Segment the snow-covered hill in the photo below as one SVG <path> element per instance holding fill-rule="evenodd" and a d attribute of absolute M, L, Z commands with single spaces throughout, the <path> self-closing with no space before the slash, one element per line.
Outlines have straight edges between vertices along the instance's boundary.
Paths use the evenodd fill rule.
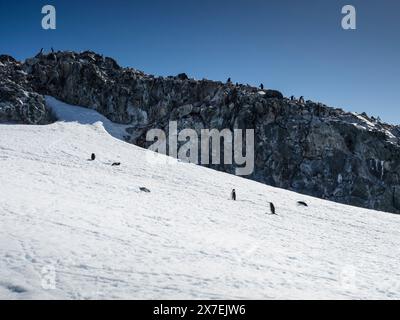
<path fill-rule="evenodd" d="M 159 298 L 168 299 L 178 298 L 261 299 L 294 298 L 338 299 L 343 298 L 400 298 L 399 268 L 400 216 L 342 205 L 297 194 L 198 166 L 167 159 L 112 137 L 109 133 L 121 136 L 121 127 L 114 127 L 94 111 L 64 106 L 48 98 L 58 116 L 67 120 L 44 126 L 0 125 L 0 299 L 64 298 L 69 299 Z M 278 215 L 270 215 L 268 201 L 275 203 Z M 228 200 L 232 188 L 237 190 L 238 202 Z M 87 161 L 92 152 L 97 154 L 96 162 Z M 297 206 L 299 200 L 308 202 L 308 207 Z M 152 193 L 141 192 L 140 187 L 147 187 Z M 118 168 L 110 165 L 115 161 L 122 162 Z"/>
<path fill-rule="evenodd" d="M 303 194 L 359 207 L 400 214 L 400 126 L 385 124 L 380 119 L 363 113 L 352 113 L 314 101 L 311 96 L 304 99 L 288 98 L 276 90 L 258 88 L 238 83 L 214 81 L 206 79 L 196 80 L 183 73 L 174 76 L 162 77 L 151 75 L 135 69 L 120 67 L 114 59 L 89 51 L 81 52 L 59 51 L 39 54 L 20 63 L 9 55 L 0 55 L 0 122 L 19 124 L 49 124 L 54 122 L 50 110 L 46 107 L 45 94 L 66 102 L 95 110 L 115 123 L 128 126 L 123 139 L 137 146 L 147 148 L 146 134 L 152 129 L 161 129 L 168 133 L 171 121 L 176 121 L 178 132 L 187 129 L 196 129 L 197 143 L 201 146 L 201 129 L 231 129 L 254 130 L 254 170 L 248 178 L 252 180 Z M 240 165 L 235 162 L 210 166 L 215 169 L 233 174 Z"/>

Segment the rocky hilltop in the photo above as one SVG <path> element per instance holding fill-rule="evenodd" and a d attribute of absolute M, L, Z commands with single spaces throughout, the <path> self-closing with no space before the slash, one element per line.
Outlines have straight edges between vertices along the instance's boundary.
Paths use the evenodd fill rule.
<path fill-rule="evenodd" d="M 249 178 L 267 184 L 342 203 L 396 213 L 400 213 L 400 127 L 383 123 L 375 118 L 348 112 L 311 101 L 302 103 L 285 98 L 278 90 L 261 90 L 247 85 L 190 79 L 184 74 L 168 77 L 156 77 L 131 68 L 121 68 L 113 59 L 90 52 L 77 53 L 71 52 L 58 52 L 47 54 L 42 54 L 21 63 L 6 55 L 0 56 L 0 122 L 39 124 L 51 123 L 54 119 L 45 104 L 44 95 L 49 95 L 67 103 L 95 109 L 114 122 L 128 125 L 127 134 L 129 142 L 146 147 L 145 134 L 151 128 L 167 129 L 169 121 L 178 121 L 178 128 L 209 129 L 255 129 L 255 171 Z M 217 170 L 234 173 L 234 165 L 212 165 Z"/>

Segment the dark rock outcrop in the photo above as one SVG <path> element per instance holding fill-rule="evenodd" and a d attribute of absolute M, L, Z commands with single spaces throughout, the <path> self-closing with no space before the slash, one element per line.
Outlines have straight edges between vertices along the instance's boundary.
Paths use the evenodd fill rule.
<path fill-rule="evenodd" d="M 174 77 L 155 77 L 131 68 L 122 68 L 112 59 L 90 52 L 77 53 L 71 52 L 57 52 L 28 59 L 22 64 L 9 57 L 0 56 L 0 120 L 10 120 L 23 123 L 47 123 L 50 117 L 44 106 L 43 95 L 49 95 L 68 103 L 95 109 L 115 122 L 129 125 L 130 142 L 144 147 L 148 146 L 145 140 L 146 132 L 152 128 L 167 129 L 169 121 L 176 120 L 179 128 L 208 129 L 221 129 L 228 128 L 255 129 L 255 171 L 248 178 L 271 185 L 347 204 L 392 212 L 400 214 L 400 127 L 382 123 L 364 114 L 358 115 L 310 101 L 303 103 L 291 101 L 275 90 L 262 90 L 249 86 L 205 80 L 189 79 L 184 73 Z M 234 165 L 209 166 L 230 173 L 234 172 Z"/>
<path fill-rule="evenodd" d="M 23 69 L 21 64 L 11 57 L 6 55 L 0 55 L 0 123 L 3 122 L 35 124 L 45 124 L 50 122 L 53 120 L 51 114 L 45 106 L 45 102 L 43 96 L 35 92 L 32 88 L 29 76 Z"/>

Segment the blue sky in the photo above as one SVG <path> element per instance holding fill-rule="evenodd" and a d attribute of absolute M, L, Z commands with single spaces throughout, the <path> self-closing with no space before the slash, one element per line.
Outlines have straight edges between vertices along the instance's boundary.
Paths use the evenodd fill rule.
<path fill-rule="evenodd" d="M 257 85 L 262 82 L 266 87 L 280 90 L 286 95 L 304 96 L 309 99 L 351 111 L 362 112 L 377 116 L 390 123 L 400 124 L 399 98 L 400 88 L 400 2 L 395 0 L 302 0 L 149 0 L 145 1 L 101 0 L 49 0 L 45 1 L 27 0 L 10 1 L 0 0 L 0 53 L 10 54 L 19 59 L 24 59 L 36 54 L 43 46 L 48 51 L 52 46 L 57 50 L 91 50 L 113 57 L 123 66 L 130 66 L 157 75 L 173 75 L 183 72 L 198 79 L 205 78 L 225 81 L 229 76 L 235 82 Z M 346 31 L 341 28 L 341 8 L 347 4 L 355 5 L 357 12 L 357 31 Z M 51 31 L 41 29 L 41 7 L 47 4 L 53 4 L 57 10 L 57 30 Z"/>

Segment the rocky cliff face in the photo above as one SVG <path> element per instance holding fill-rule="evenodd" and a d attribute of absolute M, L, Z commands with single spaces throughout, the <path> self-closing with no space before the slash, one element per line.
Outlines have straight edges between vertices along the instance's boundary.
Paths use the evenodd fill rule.
<path fill-rule="evenodd" d="M 151 128 L 167 129 L 169 121 L 178 121 L 178 128 L 209 129 L 255 129 L 255 171 L 248 178 L 271 185 L 347 204 L 392 212 L 400 214 L 400 127 L 382 123 L 364 114 L 358 115 L 310 101 L 302 103 L 285 98 L 278 91 L 270 90 L 261 91 L 254 87 L 204 80 L 189 79 L 185 74 L 165 78 L 151 76 L 130 68 L 121 68 L 112 58 L 105 58 L 92 52 L 77 53 L 69 52 L 60 52 L 37 56 L 20 63 L 7 56 L 0 56 L 0 121 L 41 124 L 51 122 L 51 116 L 45 107 L 42 95 L 50 95 L 68 103 L 95 109 L 115 122 L 129 125 L 129 142 L 146 147 L 145 134 Z M 219 165 L 210 167 L 231 173 L 235 171 L 234 165 Z"/>
<path fill-rule="evenodd" d="M 46 107 L 43 96 L 35 92 L 32 87 L 29 75 L 24 70 L 22 64 L 11 57 L 6 55 L 0 55 L 0 122 L 22 123 L 33 124 L 44 124 L 49 122 L 52 120 L 51 116 Z"/>

